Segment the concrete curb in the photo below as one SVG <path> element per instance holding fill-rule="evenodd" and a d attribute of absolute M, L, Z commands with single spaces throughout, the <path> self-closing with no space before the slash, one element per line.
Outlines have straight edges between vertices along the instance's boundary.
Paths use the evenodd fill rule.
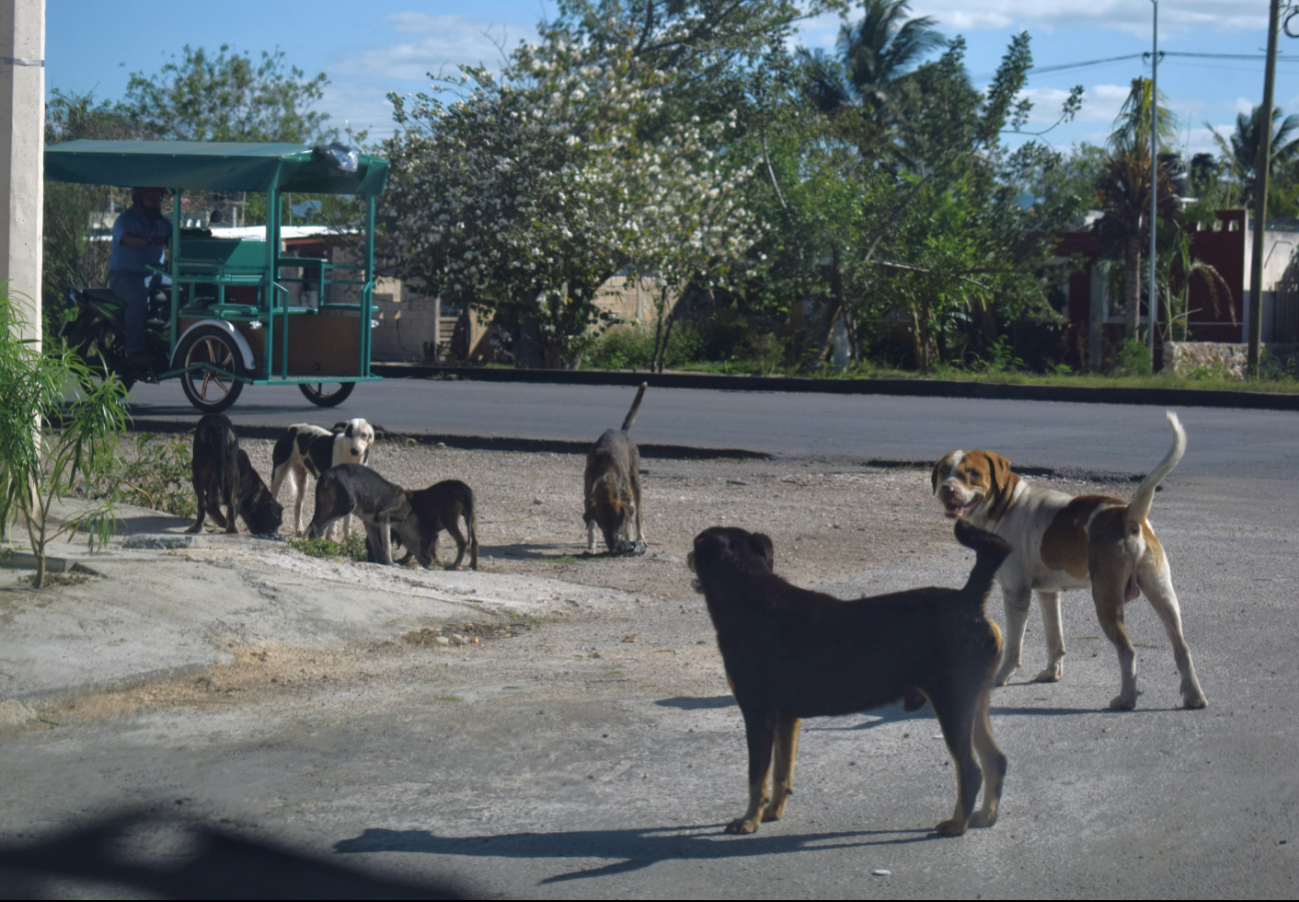
<path fill-rule="evenodd" d="M 464 379 L 476 381 L 551 384 L 634 386 L 647 381 L 651 387 L 746 391 L 973 398 L 1084 403 L 1134 404 L 1170 407 L 1213 407 L 1299 411 L 1299 393 L 1143 388 L 1101 388 L 1062 386 L 1043 386 L 913 379 L 823 379 L 687 373 L 654 373 L 503 369 L 387 363 L 374 363 L 371 371 L 386 378 Z"/>

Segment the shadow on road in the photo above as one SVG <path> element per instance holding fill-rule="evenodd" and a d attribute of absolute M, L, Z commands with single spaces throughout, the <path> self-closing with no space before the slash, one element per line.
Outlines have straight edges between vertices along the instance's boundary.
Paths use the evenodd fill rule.
<path fill-rule="evenodd" d="M 368 827 L 360 836 L 338 842 L 333 850 L 341 854 L 391 852 L 531 859 L 600 858 L 618 860 L 611 864 L 545 878 L 543 884 L 633 872 L 667 859 L 726 859 L 823 850 L 916 843 L 939 837 L 926 830 L 856 831 L 785 835 L 768 832 L 742 838 L 720 835 L 720 825 L 622 830 L 597 830 L 545 833 L 524 833 L 471 837 L 442 837 L 425 830 L 394 830 Z M 868 839 L 877 835 L 890 838 Z"/>
<path fill-rule="evenodd" d="M 718 709 L 736 705 L 734 697 L 730 695 L 703 698 L 685 697 L 676 697 L 659 700 L 654 703 L 658 706 L 676 708 L 683 710 Z"/>

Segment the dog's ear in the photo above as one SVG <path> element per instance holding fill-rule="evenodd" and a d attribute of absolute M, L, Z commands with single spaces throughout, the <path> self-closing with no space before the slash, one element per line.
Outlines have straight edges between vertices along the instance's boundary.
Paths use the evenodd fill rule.
<path fill-rule="evenodd" d="M 763 558 L 769 569 L 774 568 L 774 549 L 772 541 L 767 535 L 760 533 L 754 533 L 749 535 L 749 544 L 751 549 L 758 555 Z"/>
<path fill-rule="evenodd" d="M 991 468 L 990 479 L 994 493 L 1004 492 L 1012 483 L 1012 477 L 1016 478 L 1012 472 L 1009 460 L 997 453 L 985 451 L 984 453 L 988 460 Z"/>
<path fill-rule="evenodd" d="M 340 421 L 333 425 L 330 431 L 336 433 L 348 431 L 348 421 Z"/>
<path fill-rule="evenodd" d="M 1019 477 L 1011 471 L 1011 464 L 1004 456 L 991 452 L 985 452 L 991 466 L 990 478 L 992 485 L 991 495 L 996 499 L 988 511 L 988 515 L 994 519 L 1000 518 L 1005 512 L 1010 503 L 1015 484 L 1019 482 Z"/>

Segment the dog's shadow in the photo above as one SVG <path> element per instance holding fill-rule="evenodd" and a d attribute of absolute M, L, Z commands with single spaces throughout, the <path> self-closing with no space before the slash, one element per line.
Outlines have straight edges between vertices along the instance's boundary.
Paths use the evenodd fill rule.
<path fill-rule="evenodd" d="M 612 864 L 560 874 L 540 881 L 542 885 L 595 877 L 604 877 L 638 871 L 664 860 L 679 859 L 718 860 L 800 852 L 908 844 L 937 838 L 931 831 L 912 829 L 783 834 L 776 827 L 749 837 L 726 837 L 720 834 L 719 825 L 613 830 L 586 830 L 539 833 L 531 832 L 470 837 L 443 837 L 426 830 L 395 830 L 369 827 L 359 836 L 336 843 L 333 850 L 339 854 L 397 852 L 501 858 L 537 859 L 596 858 L 614 860 Z"/>

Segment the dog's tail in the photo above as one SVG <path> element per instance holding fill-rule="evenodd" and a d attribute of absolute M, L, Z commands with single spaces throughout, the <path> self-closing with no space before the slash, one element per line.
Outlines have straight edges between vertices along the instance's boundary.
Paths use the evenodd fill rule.
<path fill-rule="evenodd" d="M 1171 472 L 1181 459 L 1186 449 L 1186 435 L 1176 414 L 1171 411 L 1166 411 L 1167 418 L 1174 435 L 1172 446 L 1161 462 L 1140 484 L 1126 511 L 1125 524 L 1129 533 L 1137 531 L 1148 516 L 1156 489 L 1165 477 Z"/>
<path fill-rule="evenodd" d="M 997 571 L 1011 552 L 1011 547 L 1005 540 L 994 534 L 974 526 L 964 520 L 957 520 L 955 526 L 955 535 L 958 542 L 976 552 L 976 563 L 962 592 L 978 598 L 981 605 L 985 600 Z"/>
<path fill-rule="evenodd" d="M 644 394 L 648 384 L 643 382 L 639 387 L 636 397 L 621 427 L 624 432 L 629 431 L 635 420 Z"/>

